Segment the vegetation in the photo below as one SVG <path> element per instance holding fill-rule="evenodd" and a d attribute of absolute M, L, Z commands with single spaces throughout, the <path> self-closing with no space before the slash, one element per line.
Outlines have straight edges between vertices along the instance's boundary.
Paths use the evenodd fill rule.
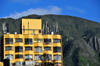
<path fill-rule="evenodd" d="M 57 15 L 42 15 L 44 16 L 36 15 L 28 15 L 30 16 L 21 17 L 24 18 L 29 18 L 38 19 L 42 19 L 44 25 L 47 20 L 49 24 L 52 28 L 52 26 L 54 22 L 58 22 L 60 34 L 62 35 L 63 49 L 63 55 L 64 61 L 63 61 L 65 66 L 88 66 L 89 63 L 89 66 L 100 66 L 100 60 L 96 58 L 100 58 L 99 57 L 98 51 L 94 50 L 93 52 L 95 53 L 94 57 L 91 57 L 91 53 L 90 55 L 88 49 L 86 53 L 86 49 L 84 49 L 80 46 L 82 45 L 81 43 L 86 43 L 88 42 L 90 38 L 95 36 L 100 37 L 100 24 L 96 22 L 92 21 L 77 17 L 70 16 L 66 15 L 67 16 Z M 2 30 L 2 24 L 5 20 L 8 24 L 9 22 L 9 29 L 10 33 L 12 33 L 16 32 L 20 33 L 20 26 L 21 18 L 17 19 L 7 18 L 9 19 L 0 19 L 0 38 L 3 35 Z M 77 40 L 77 39 L 81 41 L 80 43 L 75 43 L 74 41 Z M 90 56 L 84 56 L 82 55 L 84 51 L 85 53 L 86 54 Z M 85 41 L 82 41 L 79 39 L 84 38 Z M 89 49 L 91 50 L 94 48 Z M 85 44 L 84 44 L 84 45 L 88 46 Z M 95 60 L 92 60 L 93 59 Z"/>

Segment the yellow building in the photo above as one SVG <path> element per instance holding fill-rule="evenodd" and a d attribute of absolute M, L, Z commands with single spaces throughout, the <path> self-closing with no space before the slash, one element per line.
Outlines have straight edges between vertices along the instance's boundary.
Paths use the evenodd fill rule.
<path fill-rule="evenodd" d="M 9 57 L 10 61 L 10 64 L 13 65 L 29 65 L 27 64 L 32 65 L 38 64 L 41 65 L 45 65 L 43 66 L 50 64 L 54 64 L 55 66 L 58 65 L 60 66 L 63 65 L 62 47 L 62 39 L 61 35 L 55 34 L 54 35 L 48 34 L 42 34 L 42 20 L 40 19 L 22 19 L 21 26 L 21 34 L 17 34 L 15 31 L 15 34 L 11 34 L 9 33 L 3 34 L 3 41 L 1 46 L 3 47 L 1 48 L 2 50 L 1 60 L 3 61 L 3 59 L 8 59 Z"/>

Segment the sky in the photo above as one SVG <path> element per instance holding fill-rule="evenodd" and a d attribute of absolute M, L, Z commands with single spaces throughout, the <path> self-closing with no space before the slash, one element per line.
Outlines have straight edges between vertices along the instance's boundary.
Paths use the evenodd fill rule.
<path fill-rule="evenodd" d="M 8 17 L 12 18 L 17 19 L 23 16 L 26 16 L 34 14 L 41 15 L 49 14 L 62 15 L 67 15 L 74 16 L 87 19 L 90 20 L 95 21 L 100 23 L 100 0 L 0 0 L 0 18 L 10 18 Z"/>

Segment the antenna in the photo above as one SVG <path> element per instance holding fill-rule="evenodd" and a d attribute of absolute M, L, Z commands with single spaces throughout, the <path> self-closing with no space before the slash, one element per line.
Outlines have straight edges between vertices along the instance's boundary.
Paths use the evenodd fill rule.
<path fill-rule="evenodd" d="M 48 22 L 46 21 L 46 35 L 48 30 L 47 29 L 48 29 L 47 26 Z"/>
<path fill-rule="evenodd" d="M 56 20 L 56 35 L 58 32 L 58 22 Z"/>
<path fill-rule="evenodd" d="M 50 25 L 49 27 L 49 31 L 51 34 L 52 30 L 52 27 Z"/>
<path fill-rule="evenodd" d="M 6 21 L 2 24 L 3 28 L 3 32 L 6 33 L 7 29 L 6 25 Z"/>
<path fill-rule="evenodd" d="M 55 24 L 54 22 L 53 29 L 55 35 Z"/>
<path fill-rule="evenodd" d="M 28 35 L 29 33 L 29 20 L 28 22 Z"/>
<path fill-rule="evenodd" d="M 49 35 L 49 27 L 47 28 L 48 32 L 47 32 Z"/>
<path fill-rule="evenodd" d="M 44 34 L 44 23 L 43 25 L 42 28 L 43 26 L 42 30 L 42 34 Z"/>
<path fill-rule="evenodd" d="M 7 28 L 7 34 L 9 31 L 9 23 L 6 24 Z"/>

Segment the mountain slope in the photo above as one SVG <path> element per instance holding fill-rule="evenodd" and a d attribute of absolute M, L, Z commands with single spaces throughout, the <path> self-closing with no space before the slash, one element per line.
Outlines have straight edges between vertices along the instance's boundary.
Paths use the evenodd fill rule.
<path fill-rule="evenodd" d="M 100 37 L 100 24 L 96 22 L 91 21 L 81 18 L 71 16 L 53 15 L 42 15 L 44 16 L 36 15 L 28 15 L 30 16 L 21 17 L 24 18 L 29 18 L 38 19 L 42 19 L 44 25 L 46 21 L 48 22 L 50 27 L 52 27 L 55 22 L 58 22 L 60 34 L 62 35 L 63 46 L 64 64 L 66 66 L 87 66 L 85 65 L 89 66 L 87 65 L 94 66 L 100 66 L 99 60 L 99 56 L 98 52 L 100 51 L 98 51 L 93 48 L 95 46 L 91 47 L 91 45 L 89 43 L 90 39 L 95 36 Z M 9 19 L 0 19 L 0 37 L 1 37 L 3 33 L 2 32 L 2 23 L 5 21 L 9 23 L 9 29 L 10 33 L 12 33 L 16 32 L 20 33 L 20 26 L 21 18 L 17 19 L 7 18 Z M 91 41 L 93 41 L 92 39 Z M 100 42 L 99 43 L 100 45 Z"/>

